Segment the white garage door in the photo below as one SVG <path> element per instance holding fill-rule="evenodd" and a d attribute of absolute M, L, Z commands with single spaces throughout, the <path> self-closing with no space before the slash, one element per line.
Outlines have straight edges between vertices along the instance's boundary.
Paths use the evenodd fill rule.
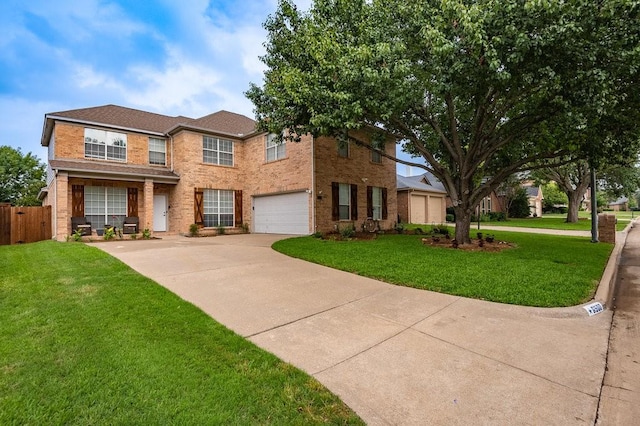
<path fill-rule="evenodd" d="M 255 197 L 253 201 L 254 205 L 254 232 L 259 233 L 291 234 L 302 235 L 309 235 L 309 196 L 306 192 L 293 193 L 259 197 Z"/>

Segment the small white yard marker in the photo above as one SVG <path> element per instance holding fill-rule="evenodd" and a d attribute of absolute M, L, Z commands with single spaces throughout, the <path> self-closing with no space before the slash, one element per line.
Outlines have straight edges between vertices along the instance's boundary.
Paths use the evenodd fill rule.
<path fill-rule="evenodd" d="M 583 307 L 587 312 L 590 316 L 592 316 L 600 313 L 604 311 L 604 309 L 603 305 L 599 302 L 595 302 L 590 304 Z"/>

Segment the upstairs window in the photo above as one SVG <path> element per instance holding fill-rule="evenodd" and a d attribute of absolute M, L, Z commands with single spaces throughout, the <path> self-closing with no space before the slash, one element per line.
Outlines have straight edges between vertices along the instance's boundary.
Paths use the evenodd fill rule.
<path fill-rule="evenodd" d="M 164 139 L 149 137 L 149 164 L 156 165 L 166 165 L 166 140 Z"/>
<path fill-rule="evenodd" d="M 112 132 L 108 131 L 89 128 L 85 128 L 84 134 L 85 158 L 107 160 L 126 162 L 127 158 L 127 135 L 123 133 Z"/>
<path fill-rule="evenodd" d="M 350 149 L 349 144 L 348 142 L 338 142 L 338 155 L 339 157 L 348 158 Z"/>
<path fill-rule="evenodd" d="M 233 142 L 230 140 L 207 136 L 203 136 L 203 162 L 209 164 L 233 166 L 234 162 L 233 157 Z"/>
<path fill-rule="evenodd" d="M 266 162 L 270 162 L 286 158 L 286 147 L 284 139 L 278 143 L 275 134 L 270 134 L 266 136 Z"/>
<path fill-rule="evenodd" d="M 371 153 L 371 161 L 374 163 L 381 164 L 382 162 L 382 156 L 380 152 L 372 150 Z"/>

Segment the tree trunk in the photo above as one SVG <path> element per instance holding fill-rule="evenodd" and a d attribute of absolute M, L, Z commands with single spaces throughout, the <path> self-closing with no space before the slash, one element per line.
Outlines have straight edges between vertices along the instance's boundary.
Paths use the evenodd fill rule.
<path fill-rule="evenodd" d="M 567 192 L 568 202 L 568 208 L 566 222 L 570 223 L 574 223 L 578 222 L 578 215 L 579 207 L 583 194 L 581 194 L 576 190 Z"/>
<path fill-rule="evenodd" d="M 466 244 L 471 243 L 470 235 L 471 219 L 471 214 L 470 210 L 460 207 L 454 207 L 455 216 L 456 224 L 455 233 L 455 237 L 456 241 L 460 244 Z"/>

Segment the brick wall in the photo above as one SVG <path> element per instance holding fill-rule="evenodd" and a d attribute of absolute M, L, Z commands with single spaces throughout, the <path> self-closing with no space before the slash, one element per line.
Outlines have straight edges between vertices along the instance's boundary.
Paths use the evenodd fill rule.
<path fill-rule="evenodd" d="M 57 121 L 54 130 L 55 139 L 54 150 L 55 159 L 80 159 L 85 160 L 84 153 L 84 132 L 85 126 Z M 127 160 L 126 164 L 149 166 L 149 136 L 144 134 L 127 132 Z M 166 166 L 151 165 L 154 167 L 170 167 L 171 161 L 171 150 L 170 143 L 167 139 L 166 148 Z M 105 161 L 107 160 L 85 159 L 89 161 Z"/>
<path fill-rule="evenodd" d="M 336 140 L 329 138 L 321 137 L 314 141 L 315 150 L 314 154 L 316 173 L 316 179 L 314 191 L 316 195 L 316 231 L 327 232 L 335 230 L 337 226 L 343 226 L 353 223 L 357 230 L 361 230 L 361 225 L 367 217 L 367 186 L 387 188 L 387 197 L 388 219 L 379 221 L 382 229 L 391 229 L 397 221 L 396 168 L 396 163 L 384 157 L 381 164 L 373 163 L 368 149 L 351 145 L 348 159 L 338 156 L 338 149 Z M 354 221 L 332 221 L 332 182 L 354 184 L 358 185 L 358 219 Z M 386 146 L 386 153 L 395 156 L 395 143 L 389 142 Z"/>
<path fill-rule="evenodd" d="M 200 188 L 230 190 L 242 190 L 244 185 L 243 164 L 245 143 L 239 140 L 234 140 L 234 166 L 222 166 L 203 163 L 203 135 L 189 131 L 183 131 L 174 136 L 174 170 L 180 177 L 180 182 L 169 192 L 169 231 L 187 233 L 190 225 L 195 222 L 194 211 L 194 188 Z"/>
<path fill-rule="evenodd" d="M 311 190 L 312 186 L 312 161 L 311 148 L 312 140 L 311 136 L 304 136 L 300 142 L 285 142 L 286 155 L 284 159 L 268 162 L 266 160 L 266 135 L 263 134 L 250 139 L 245 142 L 243 162 L 242 167 L 245 180 L 243 197 L 245 215 L 244 222 L 250 225 L 251 230 L 253 222 L 252 196 Z M 309 197 L 309 223 L 312 224 L 313 202 L 311 193 Z M 310 228 L 309 233 L 315 232 Z"/>
<path fill-rule="evenodd" d="M 598 217 L 598 240 L 601 242 L 611 243 L 615 244 L 616 232 L 616 224 L 617 220 L 615 215 L 599 214 Z"/>
<path fill-rule="evenodd" d="M 400 222 L 405 223 L 409 223 L 409 195 L 410 195 L 409 191 L 403 191 L 397 193 L 397 202 L 398 214 Z"/>

